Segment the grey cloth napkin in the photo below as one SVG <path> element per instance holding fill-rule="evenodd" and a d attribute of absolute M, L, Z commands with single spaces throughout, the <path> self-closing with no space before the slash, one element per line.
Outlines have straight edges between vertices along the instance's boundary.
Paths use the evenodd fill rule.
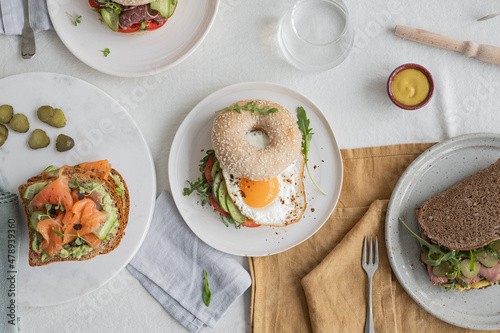
<path fill-rule="evenodd" d="M 232 257 L 209 246 L 199 239 L 188 227 L 180 215 L 170 194 L 164 190 L 157 199 L 154 214 L 150 228 L 142 246 L 127 268 L 162 305 L 171 315 L 191 332 L 201 332 L 207 327 L 213 328 L 217 322 L 230 306 L 251 284 L 251 278 L 248 272 Z M 206 270 L 211 293 L 211 302 L 208 307 L 203 303 L 204 275 Z"/>
<path fill-rule="evenodd" d="M 2 185 L 2 181 L 0 176 L 0 332 L 11 333 L 18 332 L 17 298 L 18 290 L 17 286 L 18 274 L 18 260 L 20 240 L 20 233 L 18 213 L 18 198 L 17 194 L 5 192 Z"/>
<path fill-rule="evenodd" d="M 0 33 L 4 33 L 8 35 L 21 35 L 24 24 L 24 0 L 0 0 Z M 35 32 L 53 29 L 48 13 L 46 0 L 32 0 L 30 3 L 30 8 L 31 24 Z"/>

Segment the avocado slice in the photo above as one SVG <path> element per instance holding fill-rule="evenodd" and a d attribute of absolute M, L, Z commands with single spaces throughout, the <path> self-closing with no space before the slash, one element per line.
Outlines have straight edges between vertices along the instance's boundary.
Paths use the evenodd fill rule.
<path fill-rule="evenodd" d="M 215 161 L 212 167 L 211 173 L 212 179 L 214 179 L 217 172 L 221 170 L 220 163 L 214 156 Z"/>
<path fill-rule="evenodd" d="M 220 171 L 215 174 L 215 177 L 213 177 L 213 181 L 212 190 L 214 198 L 219 202 L 218 199 L 218 190 L 221 183 L 224 182 L 224 177 L 223 179 L 222 171 Z"/>
<path fill-rule="evenodd" d="M 226 203 L 228 210 L 229 213 L 234 220 L 239 223 L 245 223 L 246 221 L 246 217 L 243 215 L 241 213 L 237 207 L 234 203 L 229 195 L 227 195 L 226 198 Z"/>
<path fill-rule="evenodd" d="M 219 187 L 218 192 L 218 201 L 221 208 L 225 211 L 229 213 L 228 208 L 226 202 L 226 197 L 228 196 L 227 187 L 224 180 Z"/>

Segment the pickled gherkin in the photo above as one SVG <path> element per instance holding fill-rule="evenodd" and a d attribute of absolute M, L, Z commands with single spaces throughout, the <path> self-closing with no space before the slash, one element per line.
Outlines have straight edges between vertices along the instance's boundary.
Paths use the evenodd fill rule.
<path fill-rule="evenodd" d="M 451 270 L 452 269 L 452 265 L 447 261 L 443 261 L 439 264 L 441 265 L 435 266 L 433 268 L 433 272 L 435 276 L 439 277 L 443 277 L 448 274 Z"/>
<path fill-rule="evenodd" d="M 5 126 L 1 124 L 0 125 L 0 147 L 4 144 L 8 137 L 8 128 Z"/>
<path fill-rule="evenodd" d="M 56 147 L 57 151 L 62 152 L 67 151 L 73 148 L 75 144 L 74 139 L 66 135 L 62 134 L 61 134 L 57 136 L 56 143 Z"/>
<path fill-rule="evenodd" d="M 63 111 L 60 109 L 55 109 L 50 106 L 46 105 L 45 106 L 41 106 L 37 111 L 37 115 L 40 120 L 54 127 L 59 128 L 64 127 L 66 124 L 66 118 Z"/>
<path fill-rule="evenodd" d="M 9 123 L 9 125 L 11 129 L 17 132 L 26 133 L 29 129 L 30 127 L 29 122 L 27 118 L 24 114 L 20 113 L 16 113 L 12 118 Z"/>
<path fill-rule="evenodd" d="M 11 120 L 14 114 L 12 106 L 8 105 L 1 105 L 0 108 L 0 122 L 3 123 L 9 123 Z"/>
<path fill-rule="evenodd" d="M 48 146 L 50 143 L 50 139 L 47 135 L 46 132 L 40 129 L 35 129 L 32 133 L 28 143 L 30 147 L 30 148 L 35 149 L 43 148 Z"/>

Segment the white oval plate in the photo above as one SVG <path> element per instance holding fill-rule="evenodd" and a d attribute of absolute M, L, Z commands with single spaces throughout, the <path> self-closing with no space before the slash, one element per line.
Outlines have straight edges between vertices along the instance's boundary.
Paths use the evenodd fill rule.
<path fill-rule="evenodd" d="M 126 34 L 114 32 L 104 23 L 100 19 L 97 13 L 93 12 L 87 0 L 48 0 L 47 4 L 50 17 L 53 25 L 59 37 L 68 49 L 82 62 L 97 70 L 110 75 L 125 77 L 137 77 L 155 74 L 172 67 L 181 62 L 194 52 L 206 36 L 214 21 L 220 0 L 179 0 L 174 14 L 165 24 L 162 28 L 143 34 Z M 75 27 L 67 13 L 75 17 L 81 16 L 81 23 Z M 110 49 L 110 54 L 106 58 L 100 50 Z"/>
<path fill-rule="evenodd" d="M 422 308 L 443 321 L 466 328 L 488 330 L 500 329 L 500 314 L 498 310 L 498 299 L 500 299 L 500 287 L 494 286 L 486 289 L 461 292 L 454 290 L 448 292 L 442 287 L 432 285 L 428 274 L 420 262 L 420 245 L 410 234 L 398 220 L 400 216 L 412 230 L 419 232 L 414 210 L 430 197 L 443 191 L 462 180 L 493 163 L 500 157 L 500 134 L 478 133 L 455 137 L 433 146 L 423 153 L 409 166 L 400 179 L 391 197 L 386 218 L 386 244 L 390 263 L 395 274 L 404 289 Z"/>
<path fill-rule="evenodd" d="M 169 178 L 172 194 L 179 211 L 192 231 L 207 244 L 219 250 L 230 254 L 244 256 L 265 256 L 281 252 L 296 246 L 310 237 L 319 230 L 331 214 L 338 200 L 342 182 L 342 160 L 334 135 L 328 122 L 318 107 L 303 95 L 288 88 L 276 84 L 251 82 L 233 85 L 213 93 L 201 101 L 187 116 L 177 131 L 172 146 L 169 159 Z M 189 196 L 183 196 L 183 188 L 188 186 L 187 180 L 194 181 L 201 177 L 198 167 L 200 161 L 208 149 L 212 149 L 210 136 L 216 111 L 226 107 L 237 101 L 246 99 L 262 99 L 275 102 L 285 107 L 294 114 L 299 106 L 304 106 L 314 133 L 308 158 L 312 176 L 328 195 L 323 195 L 313 186 L 305 170 L 304 175 L 307 207 L 302 219 L 298 222 L 286 227 L 264 227 L 235 229 L 233 225 L 225 226 L 216 212 L 208 205 L 201 207 L 200 196 L 194 193 Z"/>
<path fill-rule="evenodd" d="M 19 288 L 18 301 L 20 305 L 41 306 L 58 304 L 80 297 L 100 287 L 117 274 L 132 258 L 140 246 L 148 230 L 154 207 L 156 191 L 155 170 L 151 154 L 143 137 L 132 118 L 115 100 L 99 89 L 84 81 L 65 75 L 49 73 L 27 73 L 0 79 L 0 104 L 11 104 L 15 113 L 24 113 L 30 121 L 30 129 L 28 133 L 18 133 L 10 130 L 6 143 L 0 149 L 0 176 L 7 190 L 18 194 L 18 186 L 26 182 L 28 178 L 42 172 L 48 165 L 74 165 L 80 162 L 108 159 L 114 168 L 122 174 L 129 188 L 131 204 L 126 234 L 117 248 L 108 254 L 99 256 L 87 261 L 54 263 L 39 267 L 29 267 L 28 262 L 28 234 L 25 214 L 20 205 L 21 238 L 19 262 Z M 57 129 L 43 123 L 37 118 L 36 111 L 42 104 L 60 108 L 66 113 L 67 125 L 63 128 Z M 51 144 L 46 148 L 35 150 L 30 149 L 27 144 L 31 133 L 36 127 L 45 130 L 51 139 Z M 62 153 L 55 150 L 55 140 L 58 134 L 67 134 L 74 138 L 75 146 L 72 150 Z"/>

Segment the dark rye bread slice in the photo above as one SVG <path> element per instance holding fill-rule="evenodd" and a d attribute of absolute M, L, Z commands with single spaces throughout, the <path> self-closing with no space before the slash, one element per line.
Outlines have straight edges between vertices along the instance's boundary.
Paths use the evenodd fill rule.
<path fill-rule="evenodd" d="M 447 249 L 464 251 L 476 249 L 500 238 L 500 158 L 495 163 L 471 176 L 443 192 L 428 199 L 417 212 L 417 218 L 422 235 L 426 236 L 434 242 Z"/>
<path fill-rule="evenodd" d="M 69 261 L 82 261 L 90 259 L 98 255 L 109 253 L 117 247 L 120 243 L 122 238 L 125 234 L 125 229 L 128 222 L 128 207 L 123 207 L 123 201 L 118 195 L 113 185 L 109 182 L 95 175 L 87 173 L 81 173 L 76 172 L 68 174 L 68 180 L 77 179 L 79 184 L 83 185 L 89 182 L 95 182 L 100 183 L 112 199 L 114 205 L 117 209 L 118 217 L 118 226 L 115 235 L 109 234 L 107 238 L 99 244 L 97 248 L 79 258 L 71 257 L 63 258 L 56 256 L 52 257 L 48 255 L 43 262 L 32 248 L 32 243 L 37 232 L 32 229 L 29 224 L 30 217 L 29 206 L 30 201 L 22 197 L 25 189 L 32 184 L 42 182 L 53 181 L 57 178 L 49 179 L 38 179 L 19 186 L 18 190 L 24 207 L 24 211 L 26 215 L 29 235 L 29 253 L 28 257 L 30 266 L 43 266 L 54 262 Z"/>

